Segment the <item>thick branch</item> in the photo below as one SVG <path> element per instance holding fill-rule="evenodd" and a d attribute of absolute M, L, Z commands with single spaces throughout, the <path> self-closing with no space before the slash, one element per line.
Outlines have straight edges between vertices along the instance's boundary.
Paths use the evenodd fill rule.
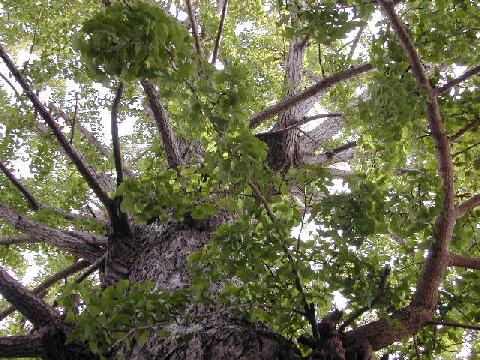
<path fill-rule="evenodd" d="M 264 121 L 294 106 L 300 102 L 318 94 L 324 91 L 330 87 L 338 83 L 356 76 L 368 71 L 374 67 L 370 63 L 366 63 L 353 67 L 326 78 L 309 87 L 302 91 L 263 110 L 250 119 L 250 127 L 254 128 L 260 125 Z"/>
<path fill-rule="evenodd" d="M 0 245 L 10 245 L 27 244 L 31 244 L 41 242 L 28 236 L 20 236 L 18 237 L 12 237 L 0 238 Z"/>
<path fill-rule="evenodd" d="M 41 337 L 37 334 L 32 334 L 34 335 L 29 335 L 0 337 L 0 358 L 10 358 L 33 357 L 43 357 L 44 353 L 41 341 Z"/>
<path fill-rule="evenodd" d="M 57 311 L 35 295 L 31 293 L 21 284 L 10 276 L 4 268 L 0 267 L 0 292 L 4 297 L 8 301 L 12 304 L 29 320 L 37 327 L 41 327 L 45 325 L 54 324 L 59 324 L 61 321 L 60 317 Z"/>
<path fill-rule="evenodd" d="M 470 212 L 476 208 L 478 206 L 480 206 L 480 194 L 478 194 L 467 200 L 461 204 L 457 207 L 457 216 L 460 217 Z"/>
<path fill-rule="evenodd" d="M 124 89 L 124 85 L 121 81 L 118 87 L 116 93 L 113 103 L 111 113 L 111 131 L 113 148 L 114 158 L 117 176 L 117 187 L 122 183 L 123 179 L 122 154 L 121 154 L 120 144 L 118 132 L 118 110 Z"/>
<path fill-rule="evenodd" d="M 443 86 L 437 89 L 437 95 L 441 95 L 445 93 L 452 88 L 457 85 L 480 72 L 480 65 L 479 65 L 467 70 L 467 71 L 457 78 L 453 79 L 449 81 Z"/>
<path fill-rule="evenodd" d="M 56 273 L 45 280 L 31 291 L 33 294 L 42 297 L 45 292 L 52 286 L 59 281 L 66 278 L 71 275 L 75 274 L 88 266 L 91 263 L 85 260 L 80 260 L 74 264 Z M 15 307 L 11 305 L 10 307 L 0 312 L 0 321 L 1 321 L 15 311 Z"/>
<path fill-rule="evenodd" d="M 449 266 L 460 267 L 471 269 L 480 270 L 480 258 L 472 258 L 459 255 L 458 255 L 451 253 L 450 256 L 449 262 Z"/>
<path fill-rule="evenodd" d="M 64 231 L 50 228 L 44 224 L 28 219 L 23 216 L 18 214 L 13 210 L 4 204 L 0 204 L 0 217 L 20 231 L 31 237 L 32 240 L 46 242 L 56 246 L 65 251 L 70 252 L 78 256 L 94 261 L 103 253 L 101 247 L 107 244 L 107 239 L 104 237 L 80 231 Z"/>
<path fill-rule="evenodd" d="M 108 195 L 102 188 L 99 183 L 97 174 L 89 167 L 81 156 L 73 146 L 69 142 L 56 122 L 51 114 L 47 109 L 40 101 L 38 97 L 29 86 L 26 79 L 23 76 L 1 46 L 0 47 L 0 56 L 17 81 L 21 86 L 33 104 L 35 108 L 42 117 L 53 132 L 56 138 L 66 153 L 70 158 L 80 173 L 85 179 L 91 188 L 105 206 L 110 210 L 111 210 L 113 202 Z"/>
<path fill-rule="evenodd" d="M 191 0 L 186 0 L 187 10 L 187 11 L 191 26 L 193 35 L 195 42 L 195 47 L 198 54 L 201 58 L 203 57 L 203 53 L 202 49 L 199 35 L 194 12 Z"/>
<path fill-rule="evenodd" d="M 311 154 L 326 141 L 330 139 L 335 135 L 341 131 L 344 127 L 341 118 L 334 118 L 333 120 L 323 123 L 307 133 L 299 139 L 301 151 L 302 153 Z"/>
<path fill-rule="evenodd" d="M 161 135 L 167 157 L 168 164 L 170 168 L 176 168 L 182 164 L 182 160 L 180 152 L 178 148 L 178 143 L 173 132 L 166 110 L 153 84 L 147 80 L 142 80 L 141 83 L 146 93 L 150 107 L 153 113 L 157 127 Z"/>
<path fill-rule="evenodd" d="M 218 54 L 219 49 L 225 21 L 227 11 L 228 1 L 229 0 L 224 0 L 221 15 L 221 19 L 220 19 L 218 31 L 216 36 L 215 43 L 212 56 L 212 64 L 215 64 Z"/>

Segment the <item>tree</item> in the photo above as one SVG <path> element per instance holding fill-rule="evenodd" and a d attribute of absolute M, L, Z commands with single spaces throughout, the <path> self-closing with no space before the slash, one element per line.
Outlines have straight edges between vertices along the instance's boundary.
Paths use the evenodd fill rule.
<path fill-rule="evenodd" d="M 0 120 L 1 249 L 0 288 L 4 306 L 0 356 L 56 359 L 349 359 L 392 358 L 452 358 L 461 350 L 474 356 L 478 350 L 480 248 L 478 243 L 480 192 L 476 174 L 480 168 L 478 87 L 480 8 L 469 0 L 409 1 L 229 1 L 18 1 L 3 0 L 2 10 Z M 26 251 L 35 253 L 40 273 L 32 290 L 18 281 L 26 270 Z M 340 295 L 346 299 L 346 309 L 336 309 L 333 300 Z M 30 167 L 28 173 L 16 171 L 22 162 Z M 103 122 L 108 108 L 110 124 Z"/>

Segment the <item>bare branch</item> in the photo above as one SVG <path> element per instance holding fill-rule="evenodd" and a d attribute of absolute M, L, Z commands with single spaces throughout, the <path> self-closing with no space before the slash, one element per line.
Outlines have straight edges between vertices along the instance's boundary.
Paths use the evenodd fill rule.
<path fill-rule="evenodd" d="M 4 337 L 0 337 L 0 357 L 5 358 L 42 357 L 43 359 L 44 353 L 41 340 L 41 336 L 37 334 L 31 334 L 33 335 L 10 336 Z"/>
<path fill-rule="evenodd" d="M 324 91 L 330 87 L 338 83 L 356 76 L 366 72 L 373 68 L 370 63 L 365 63 L 358 66 L 352 67 L 322 80 L 300 92 L 265 109 L 250 119 L 250 127 L 254 128 L 260 125 L 264 121 L 294 106 L 300 102 L 318 94 Z"/>
<path fill-rule="evenodd" d="M 193 35 L 195 42 L 195 47 L 198 54 L 201 58 L 203 57 L 203 53 L 197 26 L 191 0 L 186 0 L 187 10 L 187 11 L 191 26 Z"/>
<path fill-rule="evenodd" d="M 123 179 L 122 159 L 118 131 L 118 124 L 117 120 L 118 116 L 118 110 L 124 89 L 124 85 L 121 81 L 118 87 L 116 93 L 113 103 L 111 113 L 111 131 L 113 148 L 114 158 L 117 176 L 117 187 L 122 183 Z"/>
<path fill-rule="evenodd" d="M 37 210 L 41 208 L 43 206 L 42 205 L 28 189 L 22 184 L 20 180 L 18 180 L 12 172 L 8 169 L 4 163 L 0 160 L 0 169 L 5 175 L 12 183 L 23 195 L 30 205 L 30 206 L 33 210 Z"/>
<path fill-rule="evenodd" d="M 45 280 L 31 291 L 33 294 L 42 297 L 45 292 L 52 286 L 59 281 L 66 278 L 71 275 L 75 274 L 88 266 L 91 263 L 85 260 L 84 260 L 80 260 L 72 265 L 56 273 Z M 15 311 L 15 306 L 10 306 L 10 307 L 0 312 L 0 321 L 1 321 Z"/>
<path fill-rule="evenodd" d="M 460 217 L 470 212 L 476 207 L 480 205 L 480 194 L 477 194 L 468 200 L 457 206 L 457 216 Z"/>
<path fill-rule="evenodd" d="M 336 118 L 331 121 L 325 122 L 321 124 L 312 130 L 308 132 L 303 136 L 299 139 L 300 143 L 301 152 L 309 154 L 314 152 L 318 148 L 326 141 L 330 139 L 335 135 L 339 133 L 344 127 L 343 123 L 341 118 Z"/>
<path fill-rule="evenodd" d="M 450 256 L 449 266 L 461 267 L 471 269 L 480 270 L 480 258 L 472 258 L 459 255 L 458 255 L 451 253 Z"/>
<path fill-rule="evenodd" d="M 212 64 L 215 64 L 218 54 L 219 49 L 225 21 L 227 11 L 228 1 L 229 0 L 224 0 L 221 15 L 221 19 L 220 19 L 218 31 L 216 36 L 215 43 L 212 56 Z"/>
<path fill-rule="evenodd" d="M 463 128 L 453 135 L 449 137 L 450 142 L 453 142 L 457 140 L 461 137 L 466 133 L 480 126 L 480 118 L 477 119 L 472 121 Z"/>
<path fill-rule="evenodd" d="M 175 168 L 183 164 L 180 152 L 178 148 L 178 143 L 176 139 L 165 108 L 153 84 L 147 80 L 142 80 L 141 83 L 149 100 L 149 104 L 154 116 L 157 127 L 161 135 L 167 157 L 168 164 L 170 168 Z"/>
<path fill-rule="evenodd" d="M 36 326 L 40 328 L 45 325 L 52 324 L 57 324 L 61 323 L 60 316 L 56 310 L 38 297 L 30 292 L 21 284 L 10 276 L 4 268 L 0 266 L 0 292 L 4 297 L 8 301 L 12 304 L 29 320 Z"/>
<path fill-rule="evenodd" d="M 0 204 L 0 217 L 20 231 L 31 237 L 33 240 L 46 242 L 56 246 L 64 250 L 93 261 L 97 259 L 103 252 L 101 248 L 107 244 L 107 238 L 93 234 L 80 231 L 66 231 L 54 229 L 35 221 L 28 219 L 23 216 L 18 214 L 13 210 L 4 204 Z"/>
<path fill-rule="evenodd" d="M 452 88 L 457 85 L 480 72 L 480 65 L 479 65 L 467 70 L 467 71 L 457 78 L 451 80 L 441 87 L 437 89 L 437 95 L 441 95 L 445 93 Z"/>
<path fill-rule="evenodd" d="M 480 325 L 469 324 L 446 321 L 433 319 L 427 322 L 430 325 L 443 326 L 448 327 L 452 327 L 468 329 L 480 331 Z"/>
<path fill-rule="evenodd" d="M 42 117 L 53 132 L 57 140 L 70 158 L 80 173 L 85 179 L 91 188 L 101 201 L 109 210 L 111 216 L 113 215 L 112 208 L 113 201 L 104 190 L 103 190 L 98 181 L 98 177 L 94 170 L 89 167 L 81 156 L 73 146 L 69 142 L 63 133 L 61 129 L 45 106 L 41 103 L 38 97 L 33 91 L 28 84 L 27 81 L 4 50 L 4 48 L 0 45 L 0 56 L 12 74 L 23 89 L 33 104 L 35 108 Z"/>

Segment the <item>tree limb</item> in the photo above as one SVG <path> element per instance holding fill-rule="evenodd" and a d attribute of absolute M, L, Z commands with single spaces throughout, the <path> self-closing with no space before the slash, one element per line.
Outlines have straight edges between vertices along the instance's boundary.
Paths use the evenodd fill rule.
<path fill-rule="evenodd" d="M 44 357 L 44 352 L 41 340 L 41 336 L 38 334 L 33 334 L 31 335 L 10 336 L 4 337 L 0 337 L 0 357 L 5 358 L 37 357 Z"/>
<path fill-rule="evenodd" d="M 93 263 L 92 263 L 90 267 L 75 280 L 76 283 L 80 283 L 95 271 L 101 267 L 104 264 L 107 257 L 105 253 L 104 255 L 97 260 Z"/>
<path fill-rule="evenodd" d="M 441 87 L 437 89 L 437 95 L 441 95 L 445 93 L 452 88 L 457 85 L 480 72 L 480 65 L 478 65 L 466 71 L 460 76 L 447 82 L 446 84 Z"/>
<path fill-rule="evenodd" d="M 61 323 L 61 319 L 59 313 L 52 307 L 46 303 L 37 296 L 31 293 L 21 284 L 10 276 L 4 268 L 0 266 L 0 292 L 7 301 L 14 305 L 16 309 L 22 313 L 26 318 L 39 328 L 46 325 L 57 325 Z"/>
<path fill-rule="evenodd" d="M 28 189 L 22 184 L 20 180 L 18 180 L 12 172 L 8 169 L 4 163 L 0 160 L 0 169 L 5 175 L 12 183 L 22 194 L 30 205 L 32 209 L 32 210 L 36 210 L 41 209 L 42 205 Z"/>
<path fill-rule="evenodd" d="M 20 231 L 31 237 L 34 240 L 41 242 L 46 242 L 56 246 L 63 250 L 85 258 L 94 261 L 103 253 L 102 249 L 107 243 L 107 238 L 93 234 L 80 231 L 68 231 L 53 229 L 41 223 L 28 219 L 23 216 L 18 214 L 6 205 L 0 203 L 0 217 Z"/>
<path fill-rule="evenodd" d="M 6 167 L 4 163 L 0 160 L 0 169 L 12 183 L 23 195 L 29 204 L 32 210 L 37 211 L 40 209 L 47 209 L 52 211 L 62 216 L 68 220 L 72 220 L 79 219 L 87 221 L 99 221 L 91 217 L 85 215 L 72 213 L 59 208 L 46 205 L 37 200 L 35 196 L 26 188 L 20 180 L 16 178 L 14 174 Z"/>
<path fill-rule="evenodd" d="M 118 130 L 118 121 L 117 123 L 118 115 L 118 110 L 124 89 L 124 85 L 121 81 L 116 92 L 111 111 L 111 131 L 113 148 L 114 158 L 117 176 L 117 187 L 122 183 L 123 179 L 123 174 L 122 159 L 119 139 Z"/>
<path fill-rule="evenodd" d="M 8 245 L 27 244 L 31 244 L 41 242 L 28 236 L 20 236 L 18 237 L 12 237 L 0 238 L 0 245 Z"/>
<path fill-rule="evenodd" d="M 41 103 L 38 97 L 29 86 L 26 79 L 23 76 L 7 54 L 2 46 L 0 46 L 0 56 L 12 74 L 23 89 L 35 108 L 49 126 L 60 144 L 80 173 L 85 179 L 91 188 L 100 200 L 106 207 L 109 211 L 111 217 L 115 216 L 112 199 L 108 195 L 102 188 L 99 183 L 97 175 L 93 169 L 89 167 L 82 157 L 70 143 L 63 133 L 61 129 L 45 106 Z"/>
<path fill-rule="evenodd" d="M 463 128 L 453 135 L 449 137 L 450 142 L 453 142 L 457 140 L 461 137 L 466 133 L 480 126 L 480 118 L 477 119 L 472 121 Z"/>
<path fill-rule="evenodd" d="M 148 99 L 150 107 L 153 113 L 156 125 L 161 135 L 167 157 L 168 164 L 170 168 L 176 168 L 183 163 L 178 147 L 178 143 L 176 139 L 165 108 L 153 84 L 147 80 L 141 80 L 141 83 L 144 89 Z"/>
<path fill-rule="evenodd" d="M 368 306 L 366 305 L 351 314 L 344 322 L 339 328 L 338 332 L 343 332 L 346 328 L 363 314 L 367 311 L 375 307 L 379 303 L 383 300 L 387 286 L 387 281 L 390 274 L 390 267 L 386 266 L 383 270 L 382 275 L 379 282 L 379 286 L 378 293 Z"/>
<path fill-rule="evenodd" d="M 187 10 L 187 11 L 191 26 L 193 35 L 195 42 L 195 47 L 197 52 L 201 59 L 203 57 L 203 53 L 201 45 L 200 38 L 198 32 L 197 24 L 196 23 L 195 16 L 192 5 L 191 0 L 186 0 Z"/>
<path fill-rule="evenodd" d="M 300 102 L 324 91 L 330 87 L 338 83 L 361 74 L 373 69 L 372 65 L 369 63 L 365 63 L 360 65 L 352 67 L 326 78 L 288 98 L 277 103 L 263 110 L 251 118 L 249 127 L 254 128 L 260 125 L 264 121 L 294 106 Z"/>
<path fill-rule="evenodd" d="M 215 64 L 218 54 L 219 49 L 225 21 L 227 10 L 228 0 L 224 0 L 221 15 L 221 19 L 220 19 L 218 31 L 216 36 L 215 43 L 212 56 L 212 64 Z"/>
<path fill-rule="evenodd" d="M 480 194 L 477 194 L 468 200 L 457 206 L 457 216 L 460 217 L 470 212 L 476 207 L 480 205 Z"/>
<path fill-rule="evenodd" d="M 451 327 L 462 328 L 480 331 L 480 325 L 469 324 L 446 321 L 434 319 L 431 320 L 427 322 L 427 324 L 432 325 L 438 325 L 447 327 Z"/>
<path fill-rule="evenodd" d="M 450 255 L 449 266 L 460 267 L 471 269 L 480 270 L 480 258 L 472 258 L 459 255 L 458 255 L 451 253 Z"/>
<path fill-rule="evenodd" d="M 68 267 L 58 272 L 51 276 L 46 279 L 32 290 L 31 291 L 32 294 L 40 296 L 47 290 L 56 283 L 61 280 L 80 271 L 88 266 L 91 262 L 84 260 L 79 260 L 79 261 Z M 15 311 L 15 306 L 10 306 L 10 307 L 0 312 L 0 321 L 1 321 Z"/>

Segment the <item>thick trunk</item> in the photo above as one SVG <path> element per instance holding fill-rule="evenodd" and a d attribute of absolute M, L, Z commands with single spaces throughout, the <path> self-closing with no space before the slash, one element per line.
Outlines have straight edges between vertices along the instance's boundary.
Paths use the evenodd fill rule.
<path fill-rule="evenodd" d="M 143 346 L 134 345 L 128 357 L 129 360 L 160 359 L 301 359 L 301 355 L 293 343 L 275 334 L 256 324 L 252 324 L 231 316 L 220 309 L 204 311 L 197 308 L 195 310 L 203 313 L 196 320 L 185 322 L 180 320 L 175 326 L 169 329 L 173 335 L 164 340 L 154 336 Z M 159 289 L 170 291 L 188 286 L 190 282 L 187 267 L 187 256 L 200 250 L 210 239 L 214 230 L 224 219 L 217 218 L 208 220 L 183 223 L 153 224 L 137 230 L 135 237 L 136 255 L 131 267 L 130 282 L 154 281 Z M 180 340 L 181 336 L 188 333 L 194 336 L 188 341 Z"/>

